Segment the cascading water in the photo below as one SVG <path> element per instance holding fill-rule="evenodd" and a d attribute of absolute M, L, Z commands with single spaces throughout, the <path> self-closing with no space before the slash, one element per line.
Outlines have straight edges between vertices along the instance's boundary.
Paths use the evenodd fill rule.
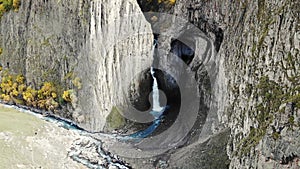
<path fill-rule="evenodd" d="M 154 70 L 152 66 L 151 69 L 151 74 L 153 78 L 154 82 L 153 80 L 152 93 L 153 93 L 152 98 L 152 109 L 150 112 L 150 114 L 152 114 L 154 118 L 154 120 L 152 124 L 146 129 L 135 133 L 124 137 L 121 139 L 139 139 L 144 138 L 148 136 L 153 133 L 160 124 L 163 116 L 164 111 L 168 108 L 170 107 L 168 106 L 162 107 L 160 106 L 159 97 L 159 91 L 156 77 L 154 75 Z"/>
<path fill-rule="evenodd" d="M 153 79 L 152 92 L 152 111 L 150 112 L 153 116 L 156 120 L 157 119 L 161 116 L 164 111 L 164 107 L 161 107 L 160 104 L 159 90 L 158 87 L 157 78 L 155 76 L 155 72 L 153 67 L 151 67 L 150 70 L 151 75 Z M 155 38 L 152 50 L 152 54 L 154 58 L 155 55 L 155 48 L 157 44 L 157 40 Z"/>
<path fill-rule="evenodd" d="M 157 80 L 155 76 L 154 68 L 152 66 L 150 70 L 153 80 L 153 84 L 152 89 L 153 94 L 152 96 L 153 106 L 152 111 L 157 112 L 162 112 L 160 111 L 164 108 L 160 106 L 159 99 L 159 92 Z M 154 117 L 158 117 L 157 115 L 153 114 Z"/>
<path fill-rule="evenodd" d="M 150 70 L 151 75 L 153 79 L 152 94 L 152 109 L 150 112 L 150 114 L 154 117 L 154 121 L 153 122 L 149 127 L 144 130 L 138 132 L 125 136 L 117 137 L 121 140 L 140 139 L 144 138 L 152 134 L 160 124 L 163 116 L 164 111 L 170 107 L 168 105 L 163 107 L 160 106 L 160 102 L 159 91 L 158 86 L 157 79 L 155 76 L 155 72 L 153 67 L 151 67 Z M 155 39 L 152 51 L 154 57 L 154 53 L 155 47 L 157 44 L 156 40 Z"/>

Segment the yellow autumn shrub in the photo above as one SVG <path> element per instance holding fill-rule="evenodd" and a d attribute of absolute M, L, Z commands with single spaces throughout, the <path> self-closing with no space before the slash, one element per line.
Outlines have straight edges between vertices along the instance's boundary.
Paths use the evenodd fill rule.
<path fill-rule="evenodd" d="M 20 84 L 19 86 L 18 84 L 18 89 L 19 93 L 23 93 L 25 91 L 26 87 L 26 85 L 24 84 Z"/>
<path fill-rule="evenodd" d="M 5 94 L 1 94 L 1 99 L 5 101 L 5 102 L 9 102 L 11 99 L 9 95 Z"/>
<path fill-rule="evenodd" d="M 45 104 L 45 108 L 48 110 L 53 110 L 57 108 L 58 106 L 59 108 L 59 104 L 52 98 L 50 98 L 46 100 Z"/>
<path fill-rule="evenodd" d="M 73 90 L 67 90 L 63 92 L 62 98 L 67 102 L 72 102 L 73 95 L 72 97 L 73 93 Z"/>
<path fill-rule="evenodd" d="M 174 5 L 176 2 L 176 0 L 158 0 L 158 3 L 163 3 L 171 5 Z"/>
<path fill-rule="evenodd" d="M 36 94 L 37 96 L 37 91 L 31 88 L 32 87 L 27 87 L 26 91 L 22 93 L 23 97 L 23 98 L 27 104 L 28 105 L 32 105 L 35 100 Z"/>
<path fill-rule="evenodd" d="M 21 75 L 17 75 L 16 80 L 17 83 L 20 84 L 24 84 L 25 80 L 24 76 L 20 74 Z"/>
<path fill-rule="evenodd" d="M 56 96 L 56 90 L 54 86 L 54 85 L 49 82 L 45 82 L 40 90 L 38 90 L 38 98 L 41 99 L 46 99 L 51 97 Z"/>
<path fill-rule="evenodd" d="M 79 89 L 83 88 L 82 87 L 81 79 L 78 77 L 77 77 L 73 79 L 72 82 L 75 87 Z"/>
<path fill-rule="evenodd" d="M 28 106 L 36 107 L 41 109 L 52 110 L 50 111 L 57 109 L 61 104 L 65 104 L 61 100 L 68 102 L 76 101 L 76 97 L 73 90 L 67 90 L 62 93 L 57 94 L 57 91 L 63 91 L 60 89 L 56 89 L 53 83 L 49 82 L 44 82 L 40 89 L 38 91 L 30 86 L 27 86 L 25 82 L 26 80 L 24 76 L 20 74 L 18 75 L 14 75 L 10 74 L 8 69 L 0 71 L 0 99 L 6 102 L 10 102 L 18 104 L 24 104 Z M 81 83 L 79 78 L 75 78 L 71 80 L 73 84 L 77 89 L 81 88 Z"/>
<path fill-rule="evenodd" d="M 11 93 L 13 96 L 18 96 L 19 94 L 18 90 L 17 89 L 13 89 Z"/>
<path fill-rule="evenodd" d="M 46 100 L 38 100 L 37 104 L 40 109 L 45 109 L 46 107 L 45 108 L 46 104 Z"/>
<path fill-rule="evenodd" d="M 56 93 L 52 93 L 51 95 L 53 99 L 57 98 L 57 94 Z"/>
<path fill-rule="evenodd" d="M 0 18 L 4 13 L 5 12 L 6 12 L 4 4 L 0 4 Z M 2 49 L 1 52 L 2 54 Z"/>
<path fill-rule="evenodd" d="M 19 9 L 20 4 L 20 0 L 13 0 L 13 9 L 16 11 L 20 10 Z"/>
<path fill-rule="evenodd" d="M 2 77 L 1 85 L 0 83 L 1 91 L 3 93 L 9 95 L 10 91 L 14 90 L 13 89 L 13 80 L 11 75 L 6 75 L 8 76 Z"/>
<path fill-rule="evenodd" d="M 1 16 L 6 12 L 12 9 L 15 11 L 18 11 L 19 8 L 21 3 L 20 0 L 0 0 L 0 16 Z"/>

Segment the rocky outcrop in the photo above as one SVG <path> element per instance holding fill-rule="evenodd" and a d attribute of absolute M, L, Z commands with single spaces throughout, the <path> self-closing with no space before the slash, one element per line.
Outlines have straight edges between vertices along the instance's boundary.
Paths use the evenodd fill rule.
<path fill-rule="evenodd" d="M 9 68 L 12 72 L 24 74 L 27 80 L 27 83 L 36 88 L 39 88 L 43 82 L 48 81 L 53 82 L 60 91 L 70 88 L 76 88 L 69 79 L 71 77 L 77 77 L 81 79 L 82 89 L 77 91 L 77 98 L 73 104 L 73 107 L 69 106 L 69 113 L 63 113 L 59 115 L 72 119 L 87 130 L 94 131 L 99 131 L 103 130 L 107 116 L 114 106 L 125 102 L 124 95 L 128 96 L 128 89 L 125 89 L 137 73 L 147 68 L 149 68 L 152 62 L 151 52 L 153 40 L 151 32 L 150 25 L 146 22 L 136 1 L 132 0 L 124 0 L 116 2 L 112 1 L 88 1 L 84 0 L 70 1 L 29 1 L 22 1 L 19 12 L 8 12 L 1 18 L 0 41 L 3 52 L 1 56 L 1 63 L 5 68 Z"/>

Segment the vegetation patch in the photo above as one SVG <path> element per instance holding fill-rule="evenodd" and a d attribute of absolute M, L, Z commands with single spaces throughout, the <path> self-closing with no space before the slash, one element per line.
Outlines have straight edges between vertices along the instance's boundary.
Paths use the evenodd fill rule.
<path fill-rule="evenodd" d="M 117 107 L 113 106 L 109 115 L 108 115 L 106 120 L 109 128 L 112 129 L 119 129 L 123 126 L 125 125 L 125 119 L 120 112 Z"/>
<path fill-rule="evenodd" d="M 262 139 L 266 132 L 266 130 L 258 128 L 252 128 L 251 127 L 250 132 L 246 138 L 242 139 L 238 145 L 240 151 L 239 151 L 238 155 L 241 156 L 246 154 L 249 153 L 252 148 L 259 143 L 260 140 Z"/>
<path fill-rule="evenodd" d="M 40 87 L 36 89 L 31 86 L 26 84 L 26 78 L 21 74 L 15 75 L 10 73 L 8 69 L 2 71 L 2 67 L 0 65 L 0 78 L 1 76 L 0 85 L 0 99 L 6 103 L 13 104 L 18 104 L 36 108 L 44 110 L 53 111 L 60 108 L 64 104 L 71 103 L 76 100 L 75 91 L 73 90 L 63 90 L 63 91 L 56 89 L 58 88 L 54 83 L 50 82 L 44 82 Z M 80 79 L 75 77 L 74 82 L 78 87 L 77 89 L 81 86 Z"/>
<path fill-rule="evenodd" d="M 73 90 L 66 90 L 65 92 L 64 90 L 62 97 L 65 101 L 70 102 L 74 101 L 75 95 Z"/>
<path fill-rule="evenodd" d="M 251 128 L 249 134 L 239 142 L 237 155 L 244 155 L 250 152 L 251 148 L 255 147 L 259 142 L 266 134 L 267 129 L 269 128 L 275 117 L 275 115 L 284 112 L 284 107 L 280 108 L 281 105 L 285 103 L 292 103 L 296 109 L 300 109 L 300 96 L 299 91 L 300 93 L 299 87 L 292 88 L 286 92 L 284 91 L 284 87 L 272 80 L 270 80 L 268 76 L 264 76 L 260 78 L 260 79 L 258 84 L 253 88 L 254 92 L 254 97 L 257 97 L 261 99 L 261 103 L 257 104 L 254 110 L 251 114 L 253 119 L 255 119 L 259 124 L 257 128 Z M 294 121 L 294 116 L 289 116 L 287 127 L 292 128 L 292 126 L 296 125 Z M 276 140 L 280 138 L 280 133 L 274 131 L 271 136 L 272 138 Z"/>
<path fill-rule="evenodd" d="M 14 10 L 16 13 L 19 9 L 20 5 L 20 0 L 0 0 L 0 18 L 2 17 L 4 13 L 10 11 L 10 10 Z"/>
<path fill-rule="evenodd" d="M 141 7 L 143 12 L 164 12 L 171 9 L 175 4 L 176 2 L 176 0 L 138 0 L 138 2 L 140 6 Z"/>

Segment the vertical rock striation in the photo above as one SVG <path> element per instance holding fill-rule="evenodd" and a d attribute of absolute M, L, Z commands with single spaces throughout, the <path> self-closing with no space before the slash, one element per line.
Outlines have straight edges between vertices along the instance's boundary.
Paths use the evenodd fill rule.
<path fill-rule="evenodd" d="M 299 53 L 300 49 L 299 14 L 300 5 L 297 0 L 279 1 L 274 2 L 262 0 L 228 1 L 178 0 L 171 12 L 184 20 L 174 25 L 167 22 L 160 28 L 152 27 L 154 33 L 163 33 L 172 37 L 158 36 L 159 56 L 168 56 L 157 61 L 159 66 L 170 67 L 170 51 L 178 55 L 183 45 L 173 39 L 183 40 L 192 48 L 194 55 L 192 59 L 188 58 L 188 63 L 196 75 L 201 107 L 198 118 L 207 122 L 198 124 L 192 131 L 202 130 L 199 135 L 193 135 L 193 143 L 170 156 L 171 167 L 193 168 L 212 167 L 204 164 L 208 159 L 203 154 L 207 153 L 216 160 L 223 159 L 225 164 L 218 163 L 216 168 L 228 168 L 228 159 L 223 157 L 227 153 L 230 159 L 230 168 L 281 168 L 286 167 L 299 168 L 300 147 L 299 143 L 300 107 L 300 92 L 299 75 L 300 61 Z M 139 91 L 140 87 L 138 81 L 131 81 L 139 73 L 149 68 L 152 62 L 152 29 L 143 16 L 136 0 L 122 0 L 118 1 L 100 0 L 91 1 L 85 0 L 68 1 L 64 0 L 57 1 L 53 0 L 43 1 L 23 0 L 18 13 L 8 12 L 1 17 L 0 34 L 0 46 L 3 50 L 0 59 L 1 64 L 15 73 L 23 73 L 30 85 L 39 88 L 44 81 L 51 81 L 61 88 L 71 88 L 75 86 L 65 79 L 73 73 L 82 80 L 82 89 L 77 92 L 77 101 L 71 112 L 60 115 L 74 120 L 87 130 L 100 132 L 104 128 L 106 118 L 114 106 L 127 104 L 126 97 L 137 98 L 138 92 L 127 93 L 129 91 Z M 168 70 L 180 77 L 180 67 Z M 193 27 L 187 21 L 191 22 L 202 33 L 193 31 Z M 164 26 L 171 29 L 164 33 Z M 142 7 L 144 1 L 138 1 Z M 154 20 L 163 18 L 152 17 Z M 202 139 L 214 135 L 206 140 Z M 231 130 L 222 130 L 227 127 Z M 156 11 L 166 10 L 163 8 Z"/>
<path fill-rule="evenodd" d="M 90 32 L 88 44 L 88 55 L 83 54 L 79 59 L 80 61 L 78 68 L 78 72 L 83 79 L 83 89 L 79 94 L 79 112 L 89 112 L 85 113 L 85 119 L 82 123 L 84 127 L 96 131 L 102 130 L 105 124 L 105 119 L 112 109 L 112 106 L 116 106 L 128 104 L 127 100 L 131 94 L 127 93 L 132 82 L 138 75 L 150 67 L 152 63 L 152 51 L 153 37 L 150 25 L 145 19 L 136 1 L 132 0 L 125 0 L 120 2 L 106 0 L 108 1 L 92 1 L 90 11 L 91 15 L 90 26 Z M 132 88 L 139 88 L 138 83 Z"/>
<path fill-rule="evenodd" d="M 217 54 L 214 61 L 219 60 L 224 71 L 220 80 L 217 85 L 227 85 L 224 91 L 214 87 L 215 91 L 221 91 L 214 94 L 218 98 L 223 95 L 226 99 L 218 101 L 218 106 L 224 105 L 226 109 L 217 111 L 219 121 L 231 129 L 231 140 L 228 145 L 227 150 L 231 161 L 230 168 L 266 168 L 270 167 L 279 168 L 285 167 L 298 168 L 300 152 L 299 148 L 299 117 L 300 113 L 299 94 L 299 68 L 300 64 L 299 55 L 299 7 L 299 1 L 279 1 L 275 2 L 267 1 L 204 1 L 194 0 L 189 2 L 178 0 L 173 13 L 189 19 L 195 25 L 203 31 L 213 41 Z"/>
<path fill-rule="evenodd" d="M 78 91 L 78 96 L 77 103 L 72 105 L 75 107 L 69 106 L 70 112 L 60 115 L 74 120 L 87 130 L 96 131 L 101 131 L 105 124 L 106 117 L 111 110 L 113 105 L 124 103 L 123 93 L 125 85 L 135 73 L 150 67 L 152 62 L 151 51 L 153 40 L 150 26 L 142 17 L 141 11 L 136 1 L 132 0 L 113 1 L 105 0 L 90 1 L 84 0 L 68 1 L 64 0 L 58 1 L 53 0 L 45 1 L 37 1 L 30 0 L 26 1 L 22 1 L 19 12 L 8 12 L 1 18 L 0 33 L 0 45 L 3 50 L 0 61 L 5 68 L 9 68 L 12 72 L 24 74 L 27 80 L 27 83 L 36 88 L 39 88 L 43 82 L 48 81 L 55 83 L 60 90 L 76 87 L 67 79 L 71 76 L 80 77 L 83 88 Z"/>

